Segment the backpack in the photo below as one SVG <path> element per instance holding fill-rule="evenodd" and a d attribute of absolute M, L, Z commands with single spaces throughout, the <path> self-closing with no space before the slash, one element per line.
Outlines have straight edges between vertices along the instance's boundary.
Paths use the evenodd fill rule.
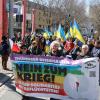
<path fill-rule="evenodd" d="M 10 52 L 10 47 L 8 43 L 6 42 L 2 42 L 1 44 L 1 48 L 0 52 L 1 50 L 1 55 L 5 54 L 9 54 Z"/>

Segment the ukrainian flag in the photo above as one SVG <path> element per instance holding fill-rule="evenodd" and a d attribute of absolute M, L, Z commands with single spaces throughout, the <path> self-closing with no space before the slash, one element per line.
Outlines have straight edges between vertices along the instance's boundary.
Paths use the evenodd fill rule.
<path fill-rule="evenodd" d="M 73 25 L 71 21 L 70 23 L 70 27 L 66 35 L 66 39 L 68 39 L 70 37 L 74 37 L 73 30 Z"/>
<path fill-rule="evenodd" d="M 62 40 L 66 40 L 64 29 L 60 26 L 62 25 L 60 23 L 57 31 L 55 35 L 57 38 L 61 38 Z"/>
<path fill-rule="evenodd" d="M 70 24 L 70 30 L 69 28 L 71 37 L 74 37 L 73 30 L 73 25 L 71 21 Z"/>
<path fill-rule="evenodd" d="M 51 32 L 46 29 L 44 30 L 45 32 L 44 31 L 43 36 L 46 40 L 47 39 L 51 36 L 52 36 L 52 32 Z M 45 49 L 45 53 L 48 54 L 50 50 L 50 45 L 48 39 L 46 42 Z"/>
<path fill-rule="evenodd" d="M 47 30 L 45 30 L 44 34 L 43 32 L 43 37 L 46 39 L 52 35 L 52 33 Z"/>
<path fill-rule="evenodd" d="M 68 31 L 65 37 L 66 37 L 67 40 L 70 36 L 71 37 L 70 31 Z"/>
<path fill-rule="evenodd" d="M 82 36 L 80 31 L 79 30 L 78 25 L 75 19 L 74 20 L 73 29 L 73 33 L 74 37 L 81 41 L 81 42 L 85 44 L 85 41 Z"/>

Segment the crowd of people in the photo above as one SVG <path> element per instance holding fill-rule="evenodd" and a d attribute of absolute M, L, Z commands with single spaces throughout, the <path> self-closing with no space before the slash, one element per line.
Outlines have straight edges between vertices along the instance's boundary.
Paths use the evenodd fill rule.
<path fill-rule="evenodd" d="M 99 57 L 100 59 L 100 40 L 98 39 L 90 38 L 87 36 L 84 37 L 85 43 L 86 44 L 84 44 L 77 39 L 70 37 L 65 41 L 64 40 L 60 38 L 56 38 L 56 36 L 43 37 L 43 35 L 26 34 L 26 36 L 24 38 L 23 42 L 21 43 L 20 44 L 19 52 L 17 52 L 13 50 L 11 51 L 15 53 L 26 54 L 31 55 L 29 54 L 38 55 L 52 56 L 63 57 L 69 57 L 74 60 L 79 59 L 86 57 Z M 14 43 L 16 43 L 21 42 L 19 38 L 14 37 L 13 39 Z M 69 55 L 71 56 L 68 56 Z"/>
<path fill-rule="evenodd" d="M 41 34 L 26 34 L 23 40 L 24 41 L 21 41 L 21 37 L 20 35 L 18 36 L 15 35 L 12 39 L 13 43 L 13 47 L 11 49 L 11 46 L 9 42 L 9 38 L 8 38 L 5 36 L 2 37 L 2 42 L 0 48 L 0 52 L 2 56 L 2 59 L 5 59 L 3 60 L 2 61 L 2 65 L 4 69 L 7 69 L 7 61 L 9 56 L 11 52 L 14 53 L 23 54 L 32 55 L 30 54 L 37 55 L 51 56 L 62 57 L 68 57 L 70 59 L 76 60 L 78 59 L 92 57 L 99 57 L 100 60 L 100 41 L 99 39 L 89 38 L 88 36 L 84 37 L 84 39 L 86 43 L 84 44 L 77 39 L 70 37 L 65 41 L 64 40 L 60 38 L 56 38 L 56 36 L 43 37 L 43 35 Z"/>
<path fill-rule="evenodd" d="M 76 60 L 84 58 L 95 57 L 99 57 L 99 61 L 100 59 L 100 41 L 99 39 L 89 38 L 88 36 L 84 37 L 86 43 L 84 44 L 77 39 L 70 37 L 65 41 L 63 39 L 55 37 L 56 36 L 50 36 L 45 38 L 42 34 L 36 35 L 38 34 L 26 34 L 23 40 L 24 41 L 21 41 L 21 37 L 20 36 L 18 37 L 14 36 L 16 37 L 12 38 L 13 43 L 13 47 L 11 48 L 9 41 L 10 40 L 6 38 L 8 37 L 3 36 L 2 39 L 1 47 L 0 52 L 2 56 L 2 65 L 4 70 L 5 70 L 9 69 L 7 67 L 8 56 L 9 58 L 10 53 L 24 54 L 27 55 L 38 55 L 51 56 L 62 57 L 66 57 L 70 59 Z M 26 100 L 25 98 L 22 100 Z M 54 100 L 56 99 L 52 99 L 50 100 Z"/>

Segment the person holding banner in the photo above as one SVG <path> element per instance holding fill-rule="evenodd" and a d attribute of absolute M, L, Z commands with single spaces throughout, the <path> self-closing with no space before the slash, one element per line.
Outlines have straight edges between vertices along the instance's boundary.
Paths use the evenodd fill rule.
<path fill-rule="evenodd" d="M 83 45 L 80 53 L 78 54 L 77 59 L 87 58 L 91 57 L 90 52 L 89 54 L 89 49 L 88 45 Z"/>
<path fill-rule="evenodd" d="M 64 48 L 68 55 L 74 48 L 74 44 L 71 37 L 67 40 L 69 41 L 66 41 L 66 45 L 65 43 Z"/>
<path fill-rule="evenodd" d="M 94 46 L 94 47 L 91 52 L 91 55 L 94 57 L 99 57 L 100 60 L 100 40 L 96 40 Z"/>
<path fill-rule="evenodd" d="M 26 45 L 22 45 L 20 48 L 20 54 L 25 54 L 29 55 L 30 53 L 30 51 L 28 50 Z"/>
<path fill-rule="evenodd" d="M 29 48 L 30 53 L 34 55 L 42 55 L 42 50 L 38 45 L 37 41 L 34 40 Z"/>
<path fill-rule="evenodd" d="M 91 56 L 94 57 L 99 57 L 99 87 L 100 85 L 100 40 L 96 40 L 94 46 L 94 47 L 91 52 Z"/>
<path fill-rule="evenodd" d="M 48 55 L 59 57 L 64 56 L 64 53 L 62 48 L 61 47 L 59 42 L 55 41 L 53 41 L 50 46 L 50 54 Z"/>
<path fill-rule="evenodd" d="M 53 41 L 50 46 L 50 54 L 51 56 L 62 57 L 64 56 L 64 54 L 59 42 L 57 41 Z M 50 100 L 58 100 L 60 99 L 50 98 Z"/>
<path fill-rule="evenodd" d="M 94 46 L 93 42 L 91 41 L 94 41 L 90 38 L 89 37 L 87 43 L 89 47 L 89 52 L 91 52 Z"/>
<path fill-rule="evenodd" d="M 74 45 L 75 45 L 73 50 L 71 51 L 71 55 L 73 60 L 76 60 L 77 57 L 79 52 L 81 52 L 80 48 L 77 43 L 74 43 Z"/>

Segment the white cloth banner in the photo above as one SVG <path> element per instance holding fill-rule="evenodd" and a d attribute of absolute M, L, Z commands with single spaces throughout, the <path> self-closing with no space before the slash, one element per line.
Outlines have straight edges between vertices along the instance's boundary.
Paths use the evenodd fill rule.
<path fill-rule="evenodd" d="M 89 58 L 78 60 L 72 60 L 65 58 L 48 57 L 44 56 L 26 55 L 12 55 L 11 59 L 12 61 L 14 71 L 16 87 L 16 90 L 20 93 L 27 96 L 34 97 L 50 97 L 62 100 L 98 100 L 99 86 L 99 62 L 98 58 Z"/>

